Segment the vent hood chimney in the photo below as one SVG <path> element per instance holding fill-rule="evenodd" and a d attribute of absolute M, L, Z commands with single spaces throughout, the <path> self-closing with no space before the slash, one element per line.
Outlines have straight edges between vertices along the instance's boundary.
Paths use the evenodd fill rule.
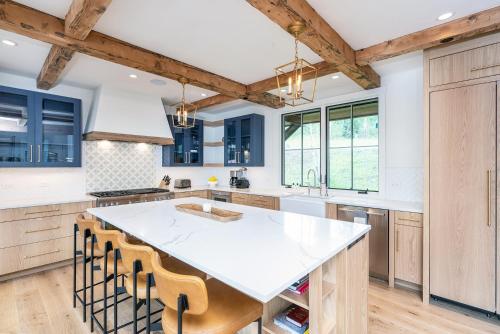
<path fill-rule="evenodd" d="M 107 86 L 102 86 L 97 89 L 92 110 L 90 114 L 84 136 L 84 140 L 109 140 L 114 141 L 146 143 L 162 145 L 168 145 L 173 144 L 173 140 L 170 128 L 167 121 L 163 105 L 160 97 L 150 96 L 121 90 Z"/>

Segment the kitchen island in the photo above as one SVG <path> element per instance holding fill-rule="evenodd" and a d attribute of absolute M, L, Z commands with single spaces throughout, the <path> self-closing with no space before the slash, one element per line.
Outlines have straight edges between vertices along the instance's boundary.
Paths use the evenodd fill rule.
<path fill-rule="evenodd" d="M 309 309 L 310 333 L 367 333 L 368 235 L 370 226 L 265 209 L 212 201 L 192 197 L 165 201 L 142 203 L 110 207 L 92 208 L 87 211 L 109 224 L 205 272 L 211 276 L 265 304 L 264 313 L 264 330 L 270 333 L 283 333 L 281 329 L 273 324 L 273 317 L 292 303 Z M 224 223 L 177 211 L 175 205 L 186 203 L 202 204 L 209 202 L 215 207 L 243 213 L 241 220 Z M 288 287 L 305 275 L 309 275 L 309 294 L 296 295 L 287 291 Z"/>

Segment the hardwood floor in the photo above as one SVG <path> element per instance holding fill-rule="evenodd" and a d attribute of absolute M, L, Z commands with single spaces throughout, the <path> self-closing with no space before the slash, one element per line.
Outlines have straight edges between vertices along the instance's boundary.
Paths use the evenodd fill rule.
<path fill-rule="evenodd" d="M 72 270 L 71 265 L 18 279 L 0 283 L 0 334 L 13 333 L 34 334 L 38 333 L 77 334 L 90 334 L 89 322 L 83 324 L 82 319 L 81 306 L 73 310 L 71 293 L 72 277 Z M 369 289 L 369 334 L 375 334 L 382 333 L 386 334 L 401 333 L 413 334 L 418 333 L 500 333 L 500 322 L 482 320 L 435 305 L 423 306 L 417 294 L 400 289 L 391 289 L 371 281 Z M 131 305 L 129 301 L 120 304 L 120 318 L 130 320 L 131 316 Z M 119 333 L 131 333 L 130 328 Z M 80 283 L 80 274 L 77 279 Z M 96 293 L 100 294 L 99 288 Z"/>

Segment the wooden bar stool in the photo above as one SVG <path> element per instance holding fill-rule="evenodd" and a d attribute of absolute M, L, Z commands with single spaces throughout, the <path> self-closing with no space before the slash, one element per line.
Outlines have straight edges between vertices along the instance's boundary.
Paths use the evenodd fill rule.
<path fill-rule="evenodd" d="M 123 234 L 118 239 L 118 245 L 124 266 L 131 274 L 127 275 L 125 281 L 125 287 L 128 294 L 132 295 L 133 299 L 133 333 L 138 333 L 137 325 L 138 321 L 146 318 L 146 327 L 140 331 L 145 330 L 147 334 L 152 330 L 157 330 L 161 329 L 160 318 L 152 323 L 151 316 L 162 311 L 160 310 L 151 313 L 151 299 L 158 299 L 158 294 L 153 276 L 151 261 L 153 255 L 157 253 L 150 246 L 130 244 L 126 241 Z M 193 275 L 200 277 L 205 277 L 206 275 L 198 270 L 179 261 L 172 257 L 167 257 L 162 259 L 165 266 L 169 268 L 173 271 Z M 146 317 L 137 318 L 138 309 L 144 304 L 144 300 L 146 304 Z M 138 299 L 142 301 L 138 305 Z"/>
<path fill-rule="evenodd" d="M 94 225 L 96 221 L 95 220 L 86 218 L 83 214 L 79 214 L 74 225 L 73 246 L 73 307 L 76 308 L 76 300 L 78 299 L 83 308 L 83 321 L 86 322 L 86 310 L 90 303 L 87 303 L 87 263 L 91 262 L 91 257 L 87 256 L 90 254 L 96 257 L 102 257 L 104 252 L 92 246 L 95 242 Z M 82 262 L 82 270 L 83 278 L 82 288 L 77 290 L 76 281 L 76 264 L 78 255 L 83 255 Z M 82 241 L 82 250 L 77 250 L 77 235 L 79 231 Z M 91 270 L 99 270 L 99 268 L 91 266 Z M 78 296 L 81 291 L 82 293 L 82 297 Z M 99 282 L 98 284 L 103 283 Z"/>
<path fill-rule="evenodd" d="M 93 331 L 95 322 L 104 333 L 108 333 L 107 318 L 107 310 L 108 308 L 107 299 L 112 297 L 107 295 L 107 283 L 113 278 L 113 319 L 114 317 L 113 329 L 116 334 L 119 327 L 117 316 L 118 314 L 117 305 L 131 297 L 124 298 L 118 301 L 118 296 L 126 292 L 124 288 L 124 275 L 129 273 L 123 264 L 118 246 L 118 238 L 122 237 L 126 240 L 126 236 L 122 236 L 122 232 L 115 230 L 106 230 L 102 228 L 100 223 L 96 221 L 94 224 L 94 230 L 97 242 L 98 249 L 103 250 L 104 255 L 100 260 L 100 267 L 103 272 L 103 282 L 105 282 L 103 289 L 103 308 L 96 311 L 94 309 L 94 284 L 93 286 L 94 276 L 92 271 L 91 276 L 91 331 Z M 103 312 L 103 323 L 101 324 L 96 317 L 96 313 Z M 122 288 L 118 289 L 118 277 L 122 276 Z M 93 266 L 93 256 L 91 261 Z"/>
<path fill-rule="evenodd" d="M 157 294 L 165 306 L 162 313 L 162 327 L 165 334 L 181 334 L 184 327 L 186 333 L 193 334 L 197 333 L 204 334 L 233 334 L 255 321 L 258 321 L 258 334 L 262 333 L 262 323 L 263 305 L 232 288 L 215 279 L 204 281 L 198 277 L 178 274 L 170 272 L 163 267 L 159 256 L 156 252 L 152 258 L 152 266 L 157 288 Z"/>

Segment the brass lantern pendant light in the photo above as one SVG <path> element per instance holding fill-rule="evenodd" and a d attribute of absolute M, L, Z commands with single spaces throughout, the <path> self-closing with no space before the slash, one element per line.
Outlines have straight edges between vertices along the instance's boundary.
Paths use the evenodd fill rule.
<path fill-rule="evenodd" d="M 295 36 L 295 57 L 293 61 L 284 65 L 278 66 L 275 70 L 280 101 L 290 106 L 296 106 L 314 102 L 317 78 L 317 70 L 312 64 L 298 56 L 298 37 L 305 29 L 305 25 L 301 22 L 295 22 L 288 27 L 288 31 Z"/>
<path fill-rule="evenodd" d="M 174 105 L 175 110 L 175 114 L 172 114 L 172 123 L 173 127 L 178 128 L 186 129 L 187 128 L 193 128 L 195 125 L 197 106 L 193 104 L 187 103 L 185 99 L 185 87 L 188 82 L 189 81 L 185 78 L 182 77 L 177 80 L 182 84 L 182 100 L 178 104 Z"/>

